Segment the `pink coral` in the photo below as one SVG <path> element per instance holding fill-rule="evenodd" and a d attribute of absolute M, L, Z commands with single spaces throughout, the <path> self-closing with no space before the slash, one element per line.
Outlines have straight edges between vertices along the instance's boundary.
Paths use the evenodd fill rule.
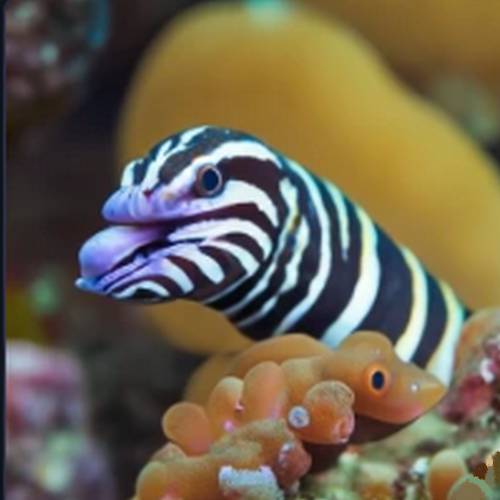
<path fill-rule="evenodd" d="M 66 351 L 42 348 L 28 342 L 8 342 L 6 379 L 7 393 L 6 403 L 7 425 L 6 469 L 6 498 L 17 499 L 35 498 L 41 500 L 68 498 L 79 500 L 90 498 L 111 500 L 115 498 L 115 487 L 106 457 L 87 429 L 87 407 L 84 395 L 83 373 L 77 360 Z"/>
<path fill-rule="evenodd" d="M 450 421 L 458 423 L 472 422 L 495 406 L 497 397 L 500 392 L 500 309 L 483 310 L 472 316 L 465 325 L 462 333 L 460 345 L 457 352 L 456 371 L 454 382 L 448 394 L 440 406 L 440 411 L 443 417 Z"/>

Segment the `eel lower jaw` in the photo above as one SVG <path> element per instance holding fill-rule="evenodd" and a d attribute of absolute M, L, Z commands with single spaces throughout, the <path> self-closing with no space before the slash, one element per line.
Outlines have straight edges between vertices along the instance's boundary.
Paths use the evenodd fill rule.
<path fill-rule="evenodd" d="M 130 226 L 118 226 L 112 226 L 97 233 L 84 243 L 79 253 L 81 277 L 76 280 L 76 286 L 82 290 L 102 295 L 113 295 L 114 285 L 124 280 L 129 276 L 151 263 L 154 253 L 169 246 L 167 239 L 168 234 L 164 226 L 156 225 Z"/>

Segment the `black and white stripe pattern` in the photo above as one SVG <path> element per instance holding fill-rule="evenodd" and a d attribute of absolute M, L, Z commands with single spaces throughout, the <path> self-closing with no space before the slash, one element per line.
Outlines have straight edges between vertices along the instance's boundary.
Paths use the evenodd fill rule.
<path fill-rule="evenodd" d="M 432 277 L 409 250 L 394 243 L 370 218 L 364 210 L 347 199 L 335 186 L 317 177 L 253 137 L 234 131 L 212 127 L 198 127 L 171 137 L 154 148 L 146 158 L 132 162 L 125 168 L 120 189 L 104 208 L 105 218 L 116 223 L 165 223 L 165 243 L 144 258 L 154 262 L 141 278 L 140 270 L 132 282 L 126 277 L 112 280 L 105 292 L 117 298 L 142 298 L 148 293 L 159 299 L 191 298 L 221 311 L 244 333 L 255 339 L 291 332 L 306 332 L 334 347 L 354 330 L 367 329 L 382 331 L 393 341 L 400 357 L 426 367 L 447 384 L 450 380 L 455 349 L 464 317 L 464 309 L 448 286 Z M 197 170 L 206 163 L 216 166 L 224 176 L 224 188 L 218 196 L 197 198 L 190 195 Z"/>

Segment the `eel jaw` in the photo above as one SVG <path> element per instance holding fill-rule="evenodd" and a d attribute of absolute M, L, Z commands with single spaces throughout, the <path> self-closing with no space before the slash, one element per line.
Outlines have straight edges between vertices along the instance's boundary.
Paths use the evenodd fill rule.
<path fill-rule="evenodd" d="M 118 225 L 112 226 L 97 233 L 84 243 L 79 253 L 81 277 L 76 280 L 76 286 L 81 290 L 101 295 L 111 296 L 116 299 L 131 299 L 149 302 L 156 302 L 166 300 L 170 298 L 163 287 L 138 276 L 147 274 L 148 266 L 153 274 L 159 261 L 159 250 L 165 249 L 169 247 L 167 230 L 164 225 Z M 148 287 L 140 286 L 147 281 Z M 134 291 L 134 280 L 137 286 Z M 124 295 L 125 290 L 130 291 Z"/>

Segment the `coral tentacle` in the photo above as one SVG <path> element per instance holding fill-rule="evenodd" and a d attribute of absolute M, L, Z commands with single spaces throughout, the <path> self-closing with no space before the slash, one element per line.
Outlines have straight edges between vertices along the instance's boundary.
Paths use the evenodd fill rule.
<path fill-rule="evenodd" d="M 209 447 L 213 441 L 213 436 L 210 422 L 203 407 L 193 403 L 185 402 L 181 402 L 172 406 L 165 414 L 162 421 L 162 426 L 166 436 L 176 443 L 189 455 L 199 455 L 207 452 Z"/>

